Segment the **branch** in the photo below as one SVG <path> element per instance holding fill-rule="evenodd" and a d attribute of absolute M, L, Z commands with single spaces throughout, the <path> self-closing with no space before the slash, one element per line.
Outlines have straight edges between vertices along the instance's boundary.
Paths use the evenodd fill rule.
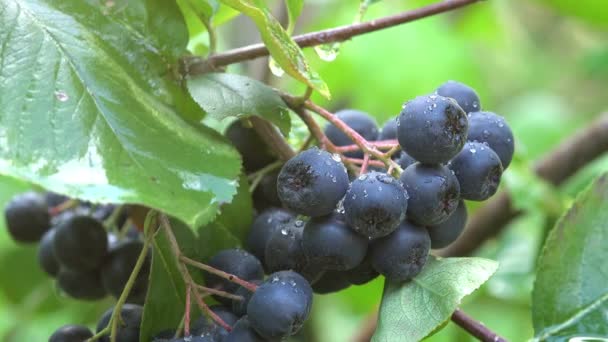
<path fill-rule="evenodd" d="M 591 162 L 608 150 L 608 112 L 604 114 L 573 136 L 562 142 L 559 146 L 549 153 L 536 164 L 535 170 L 538 175 L 554 185 L 559 185 L 587 164 Z M 508 192 L 502 191 L 471 217 L 464 232 L 454 243 L 442 250 L 438 254 L 445 257 L 450 256 L 461 256 L 470 255 L 487 240 L 500 233 L 509 222 L 521 213 L 513 207 Z"/>
<path fill-rule="evenodd" d="M 459 309 L 455 309 L 457 310 L 452 314 L 451 319 L 454 323 L 458 325 L 465 330 L 470 334 L 475 337 L 484 342 L 506 342 L 506 340 L 487 328 L 481 323 L 473 319 L 469 316 Z"/>
<path fill-rule="evenodd" d="M 410 22 L 430 16 L 457 9 L 482 0 L 447 0 L 413 10 L 382 18 L 368 21 L 305 34 L 293 37 L 293 41 L 301 47 L 308 47 L 344 41 L 356 36 L 380 30 Z M 188 74 L 193 75 L 201 74 L 218 68 L 224 66 L 269 55 L 269 51 L 264 44 L 254 44 L 220 53 L 212 56 L 206 60 L 196 57 L 191 57 L 186 60 Z"/>

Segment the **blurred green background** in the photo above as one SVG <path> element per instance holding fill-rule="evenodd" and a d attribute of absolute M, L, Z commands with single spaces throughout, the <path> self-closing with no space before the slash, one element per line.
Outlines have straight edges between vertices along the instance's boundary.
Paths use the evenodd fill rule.
<path fill-rule="evenodd" d="M 546 231 L 572 199 L 599 171 L 608 169 L 608 158 L 602 158 L 591 164 L 557 190 L 547 186 L 532 174 L 530 166 L 543 154 L 608 108 L 608 7 L 602 0 L 489 0 L 455 11 L 353 39 L 341 45 L 336 61 L 326 62 L 317 57 L 312 49 L 305 50 L 312 65 L 328 84 L 333 96 L 331 102 L 314 96 L 317 101 L 331 109 L 350 107 L 366 111 L 375 116 L 380 125 L 397 114 L 403 102 L 416 96 L 431 92 L 444 81 L 451 79 L 469 84 L 480 93 L 483 108 L 505 116 L 516 136 L 516 159 L 506 174 L 502 185 L 513 193 L 516 206 L 527 209 L 527 213 L 514 221 L 506 231 L 479 251 L 480 255 L 500 261 L 499 271 L 483 288 L 465 299 L 463 309 L 509 340 L 524 341 L 533 336 L 530 312 L 530 297 L 536 259 Z M 35 246 L 15 246 L 1 226 L 0 234 L 0 341 L 45 341 L 58 326 L 69 323 L 79 323 L 93 326 L 101 313 L 112 304 L 109 300 L 99 303 L 78 302 L 61 296 L 37 265 Z M 379 279 L 365 286 L 353 287 L 338 294 L 315 297 L 314 315 L 307 325 L 309 335 L 317 341 L 348 341 L 359 332 L 367 318 L 380 303 L 383 281 Z M 295 33 L 317 30 L 351 23 L 358 11 L 359 1 L 336 1 L 307 0 Z M 237 18 L 219 29 L 220 47 L 224 49 L 258 41 L 259 37 L 246 18 Z M 432 1 L 384 0 L 370 7 L 364 19 L 377 18 L 420 6 Z M 446 328 L 428 339 L 432 341 L 467 341 L 474 340 L 450 322 Z M 0 204 L 4 204 L 14 193 L 24 191 L 29 186 L 7 178 L 0 178 Z M 266 61 L 230 66 L 229 71 L 258 76 L 265 73 Z M 270 77 L 274 86 L 300 93 L 304 87 L 287 78 Z M 302 125 L 295 121 L 296 133 Z"/>

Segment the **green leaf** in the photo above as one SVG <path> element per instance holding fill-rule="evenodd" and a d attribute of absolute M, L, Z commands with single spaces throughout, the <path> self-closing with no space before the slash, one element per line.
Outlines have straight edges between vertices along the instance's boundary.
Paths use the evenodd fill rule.
<path fill-rule="evenodd" d="M 185 283 L 177 267 L 177 263 L 168 241 L 164 232 L 160 231 L 154 239 L 152 251 L 152 262 L 149 281 L 149 286 L 145 303 L 140 334 L 140 342 L 146 342 L 151 341 L 154 335 L 166 329 L 176 329 L 184 313 L 184 307 L 186 299 L 185 292 Z M 194 259 L 199 258 L 196 249 L 196 237 L 191 229 L 176 220 L 172 220 L 172 227 L 180 248 L 185 255 Z M 200 272 L 190 271 L 196 282 L 201 280 Z M 192 310 L 193 315 L 198 314 L 195 305 Z"/>
<path fill-rule="evenodd" d="M 275 124 L 286 136 L 289 132 L 291 121 L 287 107 L 276 91 L 262 83 L 247 77 L 234 74 L 217 73 L 213 74 L 207 74 L 188 80 L 187 85 L 191 95 L 204 111 L 218 120 L 230 117 L 245 117 L 256 115 L 266 119 Z"/>
<path fill-rule="evenodd" d="M 225 249 L 241 247 L 241 241 L 225 226 L 219 222 L 213 222 L 213 223 L 203 226 L 198 229 L 198 236 L 199 234 L 198 245 L 199 254 L 201 260 L 206 261 L 218 252 Z"/>
<path fill-rule="evenodd" d="M 606 313 L 608 309 L 608 265 L 606 261 L 608 254 L 608 174 L 604 174 L 579 196 L 573 205 L 559 221 L 549 234 L 538 264 L 537 275 L 533 293 L 533 321 L 537 340 L 566 340 L 575 336 L 607 336 Z"/>
<path fill-rule="evenodd" d="M 244 241 L 253 221 L 253 207 L 252 196 L 249 190 L 249 183 L 244 175 L 242 175 L 239 181 L 238 191 L 231 203 L 224 204 L 220 209 L 220 213 L 217 218 L 216 222 L 227 228 L 236 239 L 240 241 Z"/>
<path fill-rule="evenodd" d="M 285 1 L 288 17 L 288 26 L 286 31 L 290 34 L 293 33 L 297 20 L 303 8 L 304 4 L 304 0 L 283 0 Z"/>
<path fill-rule="evenodd" d="M 448 320 L 460 303 L 461 299 L 475 290 L 489 278 L 496 270 L 498 265 L 495 261 L 479 258 L 457 258 L 437 259 L 430 257 L 422 272 L 410 282 L 402 284 L 394 284 L 386 282 L 379 315 L 378 328 L 375 333 L 372 341 L 418 341 L 429 335 L 438 327 Z"/>
<path fill-rule="evenodd" d="M 330 98 L 330 92 L 325 82 L 310 67 L 302 51 L 289 35 L 282 27 L 280 23 L 274 18 L 263 0 L 222 0 L 222 2 L 240 11 L 251 18 L 257 26 L 263 40 L 271 55 L 287 74 L 316 90 L 326 98 Z"/>
<path fill-rule="evenodd" d="M 23 179 L 57 192 L 96 202 L 137 203 L 162 210 L 195 227 L 212 219 L 221 203 L 230 201 L 235 191 L 240 166 L 237 153 L 218 134 L 204 127 L 196 127 L 182 118 L 199 118 L 201 113 L 179 112 L 174 107 L 188 108 L 189 95 L 171 80 L 170 66 L 186 49 L 187 31 L 182 17 L 175 2 L 160 0 L 135 0 L 120 6 L 107 6 L 114 2 L 80 1 L 28 1 L 0 0 L 0 27 L 8 28 L 0 32 L 0 115 L 0 173 Z"/>

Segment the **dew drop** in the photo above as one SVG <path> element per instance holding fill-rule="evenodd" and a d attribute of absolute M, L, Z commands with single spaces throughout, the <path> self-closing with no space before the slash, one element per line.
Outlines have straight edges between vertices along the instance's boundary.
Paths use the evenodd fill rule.
<path fill-rule="evenodd" d="M 337 162 L 340 162 L 341 160 L 341 158 L 339 154 L 332 154 L 332 159 Z"/>
<path fill-rule="evenodd" d="M 288 233 L 286 229 L 281 229 L 281 234 L 286 236 L 287 234 L 288 236 Z"/>
<path fill-rule="evenodd" d="M 271 56 L 268 63 L 269 68 L 274 75 L 278 77 L 282 77 L 285 73 L 285 72 Z"/>
<path fill-rule="evenodd" d="M 469 151 L 473 154 L 475 154 L 477 152 L 475 148 L 470 148 Z"/>
<path fill-rule="evenodd" d="M 329 62 L 334 61 L 337 57 L 339 53 L 340 45 L 340 43 L 334 43 L 330 44 L 320 45 L 314 47 L 315 52 L 316 52 L 320 59 L 325 60 L 323 61 Z"/>
<path fill-rule="evenodd" d="M 55 94 L 56 99 L 61 102 L 65 102 L 69 100 L 69 95 L 62 91 L 56 91 Z"/>

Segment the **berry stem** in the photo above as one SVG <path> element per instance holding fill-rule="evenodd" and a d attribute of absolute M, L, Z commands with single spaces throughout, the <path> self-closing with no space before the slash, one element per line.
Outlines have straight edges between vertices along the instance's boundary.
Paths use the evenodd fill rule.
<path fill-rule="evenodd" d="M 197 284 L 196 287 L 197 289 L 209 294 L 216 295 L 222 297 L 229 298 L 229 299 L 242 301 L 244 298 L 241 296 L 236 295 L 223 291 L 207 287 L 200 285 Z"/>
<path fill-rule="evenodd" d="M 190 322 L 191 304 L 191 300 L 192 284 L 187 284 L 186 297 L 185 305 L 184 320 L 184 336 L 189 336 L 190 334 Z"/>
<path fill-rule="evenodd" d="M 75 199 L 69 199 L 54 207 L 49 208 L 49 213 L 51 216 L 55 216 L 66 210 L 76 207 L 79 203 L 79 201 Z"/>
<path fill-rule="evenodd" d="M 370 155 L 367 153 L 365 153 L 364 156 L 360 171 L 360 175 L 366 173 L 370 162 Z"/>
<path fill-rule="evenodd" d="M 161 214 L 159 219 L 171 248 L 174 254 L 176 263 L 184 281 L 187 286 L 195 286 L 196 284 L 192 278 L 185 264 L 181 259 L 183 256 L 176 238 L 173 232 L 169 219 L 165 214 Z M 198 291 L 191 291 L 200 310 L 218 324 L 228 331 L 232 331 L 232 328 L 210 309 L 207 304 L 203 301 L 202 297 Z"/>
<path fill-rule="evenodd" d="M 266 174 L 275 170 L 279 168 L 283 165 L 283 161 L 277 161 L 275 162 L 270 164 L 257 171 L 254 172 L 247 176 L 250 182 L 250 193 L 253 193 Z"/>
<path fill-rule="evenodd" d="M 399 150 L 400 146 L 397 140 L 385 140 L 381 141 L 368 141 L 368 144 L 375 147 L 380 150 L 385 149 L 389 150 L 389 152 L 394 149 Z M 358 151 L 361 149 L 358 145 L 354 144 L 353 145 L 349 145 L 336 147 L 339 152 L 345 152 Z"/>
<path fill-rule="evenodd" d="M 246 281 L 232 274 L 222 271 L 200 262 L 191 259 L 181 254 L 180 259 L 184 263 L 195 267 L 212 274 L 216 275 L 229 281 L 239 285 L 247 289 L 252 292 L 255 292 L 257 288 L 257 285 Z"/>
<path fill-rule="evenodd" d="M 446 0 L 412 10 L 381 18 L 368 21 L 300 35 L 293 37 L 295 43 L 302 47 L 308 47 L 349 40 L 353 37 L 364 34 L 388 28 L 410 22 L 423 18 L 450 11 L 472 4 L 481 0 Z M 191 75 L 196 75 L 205 73 L 220 67 L 253 59 L 269 55 L 269 51 L 264 44 L 253 44 L 213 55 L 207 59 L 203 59 L 199 57 L 189 57 L 182 60 L 184 70 Z"/>

